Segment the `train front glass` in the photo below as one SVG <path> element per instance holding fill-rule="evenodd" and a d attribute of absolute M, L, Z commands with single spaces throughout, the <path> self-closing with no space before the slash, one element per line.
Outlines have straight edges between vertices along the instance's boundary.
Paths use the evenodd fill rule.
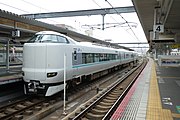
<path fill-rule="evenodd" d="M 30 43 L 38 43 L 36 42 L 43 43 L 50 43 L 48 42 L 53 43 L 69 43 L 67 39 L 65 37 L 57 35 L 45 34 L 46 35 L 42 34 L 38 34 L 34 36 L 27 42 Z"/>

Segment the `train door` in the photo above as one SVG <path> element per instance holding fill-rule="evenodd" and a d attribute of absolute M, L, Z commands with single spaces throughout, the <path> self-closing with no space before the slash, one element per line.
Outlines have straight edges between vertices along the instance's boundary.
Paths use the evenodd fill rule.
<path fill-rule="evenodd" d="M 75 48 L 73 49 L 72 58 L 72 64 L 74 69 L 73 72 L 74 76 L 79 76 L 79 68 L 81 63 L 82 65 L 82 53 L 80 48 Z"/>
<path fill-rule="evenodd" d="M 74 51 L 74 60 L 76 65 L 78 65 L 82 64 L 82 50 L 80 48 L 76 48 Z"/>

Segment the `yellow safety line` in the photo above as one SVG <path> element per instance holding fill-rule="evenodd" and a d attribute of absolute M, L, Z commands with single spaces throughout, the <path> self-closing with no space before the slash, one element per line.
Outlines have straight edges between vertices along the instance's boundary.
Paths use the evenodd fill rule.
<path fill-rule="evenodd" d="M 147 111 L 146 116 L 146 120 L 173 120 L 173 118 L 170 110 L 168 109 L 162 109 L 161 101 L 160 96 L 158 84 L 157 79 L 155 68 L 154 62 L 153 61 L 152 68 L 152 74 L 150 83 L 149 98 Z"/>

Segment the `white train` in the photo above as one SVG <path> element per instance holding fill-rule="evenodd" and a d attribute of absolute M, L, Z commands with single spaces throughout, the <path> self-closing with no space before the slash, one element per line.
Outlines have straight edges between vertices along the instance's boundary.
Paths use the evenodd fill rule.
<path fill-rule="evenodd" d="M 67 86 L 78 84 L 86 80 L 92 80 L 97 78 L 108 73 L 118 69 L 123 65 L 131 65 L 137 62 L 137 54 L 133 52 L 117 49 L 98 46 L 92 45 L 84 45 L 81 43 L 77 42 L 70 38 L 66 36 L 56 32 L 50 31 L 43 31 L 39 32 L 26 43 L 25 44 L 23 50 L 23 78 L 25 83 L 24 86 L 25 90 L 25 94 L 36 94 L 41 95 L 50 96 L 62 90 L 64 85 L 63 83 L 64 79 L 64 55 L 66 55 L 66 80 Z"/>

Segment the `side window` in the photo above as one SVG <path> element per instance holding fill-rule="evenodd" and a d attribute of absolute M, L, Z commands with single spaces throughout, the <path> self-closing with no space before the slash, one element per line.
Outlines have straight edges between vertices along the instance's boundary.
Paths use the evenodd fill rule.
<path fill-rule="evenodd" d="M 49 35 L 45 35 L 43 36 L 41 41 L 44 42 L 49 40 L 50 41 L 51 40 L 51 36 Z"/>
<path fill-rule="evenodd" d="M 100 56 L 99 61 L 103 61 L 104 57 L 104 54 L 102 53 L 100 53 Z"/>
<path fill-rule="evenodd" d="M 119 58 L 121 61 L 121 53 L 119 53 Z"/>
<path fill-rule="evenodd" d="M 57 36 L 59 44 L 60 43 L 69 43 L 69 42 L 66 38 L 61 36 Z"/>
<path fill-rule="evenodd" d="M 57 42 L 57 36 L 55 35 L 51 35 L 51 38 L 52 42 Z"/>
<path fill-rule="evenodd" d="M 94 62 L 99 62 L 99 55 L 100 54 L 96 53 L 94 55 Z"/>
<path fill-rule="evenodd" d="M 86 53 L 83 53 L 82 56 L 82 64 L 85 64 L 86 62 Z"/>
<path fill-rule="evenodd" d="M 41 41 L 44 42 L 57 42 L 57 38 L 56 35 L 44 35 Z"/>

